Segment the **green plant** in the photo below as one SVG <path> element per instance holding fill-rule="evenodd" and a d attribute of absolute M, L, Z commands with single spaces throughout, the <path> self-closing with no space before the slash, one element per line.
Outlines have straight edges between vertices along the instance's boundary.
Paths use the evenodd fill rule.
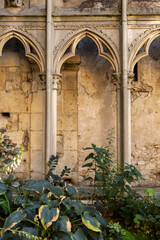
<path fill-rule="evenodd" d="M 20 165 L 22 156 L 23 148 L 21 147 L 16 147 L 17 144 L 13 143 L 9 136 L 4 133 L 8 131 L 7 130 L 6 128 L 0 128 L 0 172 L 5 172 L 7 173 L 12 171 Z"/>
<path fill-rule="evenodd" d="M 83 204 L 80 200 L 75 200 L 78 193 L 74 187 L 64 182 L 64 178 L 70 171 L 66 166 L 60 175 L 61 176 L 54 175 L 52 172 L 58 164 L 58 158 L 53 156 L 52 156 L 48 164 L 51 168 L 46 177 L 47 180 L 28 180 L 17 182 L 14 178 L 12 174 L 7 178 L 2 178 L 0 185 L 0 194 L 2 201 L 0 201 L 0 208 L 3 209 L 0 221 L 1 231 L 1 240 L 10 239 L 14 240 L 27 239 L 40 239 L 55 240 L 59 239 L 84 240 L 88 239 L 92 240 L 105 239 L 111 239 L 110 237 L 117 239 L 121 239 L 121 231 L 111 228 L 105 220 L 97 210 L 95 206 Z M 15 191 L 14 186 L 16 186 L 16 191 Z M 8 196 L 6 200 L 5 196 Z"/>
<path fill-rule="evenodd" d="M 149 189 L 144 192 L 147 194 L 145 197 L 142 196 L 132 189 L 131 184 L 134 182 L 139 181 L 139 179 L 143 179 L 141 173 L 137 170 L 135 166 L 126 164 L 123 170 L 116 170 L 115 163 L 112 159 L 113 154 L 110 151 L 111 141 L 108 146 L 99 148 L 93 144 L 91 148 L 85 148 L 88 150 L 93 151 L 86 157 L 85 161 L 87 162 L 83 167 L 87 168 L 87 175 L 91 174 L 85 178 L 84 181 L 89 181 L 94 190 L 92 196 L 92 200 L 95 200 L 95 204 L 98 210 L 102 212 L 105 219 L 114 219 L 114 221 L 120 221 L 127 228 L 134 228 L 138 231 L 145 231 L 146 234 L 156 240 L 160 238 L 160 201 L 158 195 L 154 196 L 153 190 Z"/>

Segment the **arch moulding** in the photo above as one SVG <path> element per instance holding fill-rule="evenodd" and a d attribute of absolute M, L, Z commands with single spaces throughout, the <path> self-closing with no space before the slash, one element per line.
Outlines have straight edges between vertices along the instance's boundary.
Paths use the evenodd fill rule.
<path fill-rule="evenodd" d="M 23 45 L 25 50 L 25 56 L 35 61 L 39 67 L 41 73 L 45 72 L 44 71 L 44 58 L 42 52 L 42 51 L 34 39 L 32 39 L 24 33 L 21 32 L 17 30 L 12 30 L 4 32 L 0 35 L 0 56 L 2 56 L 2 53 L 4 46 L 10 39 L 15 38 L 19 40 Z"/>
<path fill-rule="evenodd" d="M 150 46 L 154 39 L 156 39 L 159 35 L 160 37 L 160 28 L 149 31 L 149 32 L 146 33 L 140 38 L 135 46 L 134 46 L 130 55 L 129 62 L 129 72 L 133 73 L 134 69 L 135 66 L 138 61 L 144 57 L 149 55 L 149 50 Z M 141 48 L 143 48 L 142 51 L 141 50 L 140 52 Z"/>
<path fill-rule="evenodd" d="M 78 44 L 84 37 L 88 37 L 92 39 L 95 43 L 98 49 L 98 52 L 99 56 L 103 57 L 108 60 L 111 64 L 115 72 L 119 72 L 120 68 L 119 57 L 118 51 L 115 45 L 111 40 L 111 39 L 104 34 L 104 36 L 102 36 L 98 33 L 97 32 L 87 28 L 86 28 L 82 30 L 79 30 L 76 32 L 73 31 L 67 34 L 66 38 L 66 42 L 63 38 L 61 41 L 55 49 L 54 54 L 54 66 L 53 68 L 55 73 L 60 74 L 61 67 L 65 61 L 71 57 L 75 56 L 76 52 L 76 48 Z M 105 52 L 105 47 L 109 51 Z M 69 48 L 69 52 L 67 51 Z"/>

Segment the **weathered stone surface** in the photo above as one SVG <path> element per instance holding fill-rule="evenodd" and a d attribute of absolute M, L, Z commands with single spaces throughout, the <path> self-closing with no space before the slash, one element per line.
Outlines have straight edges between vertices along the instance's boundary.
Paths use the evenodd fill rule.
<path fill-rule="evenodd" d="M 29 130 L 30 128 L 30 123 L 31 125 L 30 120 L 30 115 L 27 113 L 21 113 L 19 116 L 19 129 L 22 130 Z"/>
<path fill-rule="evenodd" d="M 42 132 L 38 131 L 31 131 L 31 149 L 33 150 L 37 150 L 35 151 L 40 150 L 44 149 L 43 148 L 43 132 L 41 131 Z"/>
<path fill-rule="evenodd" d="M 4 90 L 5 88 L 6 75 L 5 68 L 0 68 L 0 90 Z"/>
<path fill-rule="evenodd" d="M 38 114 L 32 113 L 31 116 L 31 130 L 35 130 L 38 131 L 38 130 L 42 131 L 43 127 L 43 115 L 42 114 Z"/>
<path fill-rule="evenodd" d="M 31 112 L 36 113 L 42 113 L 44 109 L 44 103 L 45 105 L 44 98 L 44 92 L 40 91 L 42 92 L 38 92 L 33 94 L 33 98 L 31 106 Z"/>
<path fill-rule="evenodd" d="M 39 173 L 41 177 L 43 166 L 43 160 L 42 160 L 43 158 L 42 151 L 31 151 L 31 160 L 32 158 L 31 165 L 31 171 L 34 172 L 39 172 Z M 33 177 L 33 174 L 32 175 Z"/>

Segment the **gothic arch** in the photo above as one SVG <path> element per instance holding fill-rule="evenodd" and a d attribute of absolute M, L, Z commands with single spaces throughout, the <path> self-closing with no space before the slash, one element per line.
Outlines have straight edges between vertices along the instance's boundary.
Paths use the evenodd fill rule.
<path fill-rule="evenodd" d="M 105 37 L 101 36 L 97 33 L 96 32 L 91 30 L 92 29 L 84 29 L 79 31 L 67 40 L 63 46 L 61 46 L 54 59 L 54 72 L 59 73 L 60 73 L 61 67 L 64 62 L 71 57 L 75 56 L 76 50 L 76 48 L 78 44 L 84 37 L 88 37 L 92 39 L 95 43 L 98 49 L 98 52 L 99 56 L 103 57 L 108 60 L 111 64 L 115 72 L 119 72 L 119 59 L 118 52 L 115 46 L 110 46 L 114 44 L 110 43 L 107 42 L 110 42 L 106 40 Z"/>
<path fill-rule="evenodd" d="M 159 35 L 160 37 L 160 29 L 155 29 L 157 30 L 153 30 L 148 33 L 148 32 L 141 38 L 139 40 L 132 50 L 132 52 L 129 59 L 129 70 L 132 74 L 135 66 L 138 61 L 144 57 L 149 55 L 149 48 L 154 39 L 156 39 Z"/>
<path fill-rule="evenodd" d="M 25 56 L 34 60 L 38 65 L 41 73 L 42 72 L 43 74 L 44 70 L 44 61 L 43 56 L 41 51 L 36 45 L 31 39 L 20 32 L 16 30 L 11 30 L 11 31 L 4 33 L 0 36 L 0 56 L 2 56 L 2 53 L 4 46 L 10 39 L 15 38 L 19 40 L 23 45 L 25 50 Z"/>

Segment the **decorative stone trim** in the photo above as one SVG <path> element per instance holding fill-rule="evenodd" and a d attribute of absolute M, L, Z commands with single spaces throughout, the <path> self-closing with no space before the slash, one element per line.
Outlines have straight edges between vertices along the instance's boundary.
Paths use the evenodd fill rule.
<path fill-rule="evenodd" d="M 62 86 L 62 75 L 54 73 L 52 76 L 53 77 L 52 82 L 52 88 L 53 90 L 57 90 L 58 92 L 58 96 L 61 92 Z"/>
<path fill-rule="evenodd" d="M 121 87 L 121 73 L 113 73 L 112 76 L 112 82 L 116 87 L 116 89 L 120 89 Z"/>
<path fill-rule="evenodd" d="M 24 0 L 6 0 L 7 7 L 22 7 L 24 4 Z"/>
<path fill-rule="evenodd" d="M 40 90 L 45 90 L 46 88 L 46 74 L 45 73 L 41 73 L 40 75 L 39 73 L 40 83 Z"/>

